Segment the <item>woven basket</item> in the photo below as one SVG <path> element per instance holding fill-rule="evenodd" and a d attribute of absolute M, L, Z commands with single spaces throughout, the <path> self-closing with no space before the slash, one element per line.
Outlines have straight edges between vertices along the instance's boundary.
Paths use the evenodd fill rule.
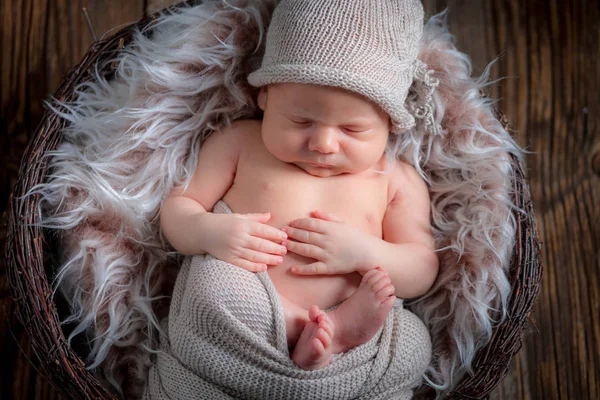
<path fill-rule="evenodd" d="M 5 254 L 11 293 L 15 302 L 15 311 L 29 336 L 32 348 L 38 357 L 40 369 L 55 387 L 70 398 L 115 399 L 86 368 L 82 360 L 68 344 L 60 325 L 58 312 L 46 269 L 49 265 L 47 256 L 55 252 L 40 228 L 34 227 L 38 222 L 38 196 L 23 197 L 33 186 L 44 181 L 47 170 L 46 152 L 56 149 L 62 139 L 62 131 L 66 122 L 55 114 L 47 112 L 26 151 L 20 169 L 19 178 L 10 201 L 8 212 L 8 234 Z M 532 203 L 521 165 L 513 158 L 514 204 L 527 213 L 514 213 L 517 223 L 515 249 L 510 268 L 511 293 L 508 305 L 509 318 L 494 328 L 491 342 L 477 353 L 472 365 L 474 374 L 463 379 L 448 397 L 455 399 L 463 398 L 476 399 L 486 398 L 506 375 L 512 357 L 520 349 L 522 331 L 539 290 L 542 272 Z M 143 29 L 155 20 L 157 13 L 123 29 L 111 37 L 93 44 L 83 59 L 68 75 L 54 95 L 60 101 L 67 102 L 73 99 L 74 88 L 80 83 L 91 80 L 95 65 L 103 65 L 131 40 L 136 28 Z M 110 64 L 102 72 L 108 78 L 113 72 Z M 497 117 L 507 127 L 507 121 L 501 113 L 497 112 Z"/>

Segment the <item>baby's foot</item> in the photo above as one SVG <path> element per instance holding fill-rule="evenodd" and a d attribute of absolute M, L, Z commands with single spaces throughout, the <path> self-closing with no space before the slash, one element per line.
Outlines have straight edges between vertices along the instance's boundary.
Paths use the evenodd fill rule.
<path fill-rule="evenodd" d="M 316 306 L 312 306 L 309 311 L 309 320 L 306 324 L 297 342 L 291 358 L 298 365 L 302 368 L 308 370 L 314 370 L 322 368 L 329 364 L 331 357 L 331 346 L 334 333 L 333 325 L 328 315 Z"/>
<path fill-rule="evenodd" d="M 358 289 L 336 309 L 329 314 L 336 332 L 331 351 L 335 354 L 347 351 L 370 340 L 378 331 L 385 321 L 395 302 L 395 290 L 386 271 L 378 267 L 367 272 L 364 276 Z"/>

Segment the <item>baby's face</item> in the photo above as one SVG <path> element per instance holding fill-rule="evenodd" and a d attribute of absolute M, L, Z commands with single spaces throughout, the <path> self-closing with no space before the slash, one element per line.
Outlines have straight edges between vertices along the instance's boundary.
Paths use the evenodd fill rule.
<path fill-rule="evenodd" d="M 273 85 L 262 89 L 258 98 L 259 107 L 265 111 L 262 127 L 262 136 L 265 146 L 270 153 L 282 161 L 294 164 L 313 176 L 326 177 L 347 173 L 354 174 L 376 167 L 384 153 L 390 129 L 389 117 L 375 105 L 359 95 L 337 88 L 305 84 L 286 83 Z"/>

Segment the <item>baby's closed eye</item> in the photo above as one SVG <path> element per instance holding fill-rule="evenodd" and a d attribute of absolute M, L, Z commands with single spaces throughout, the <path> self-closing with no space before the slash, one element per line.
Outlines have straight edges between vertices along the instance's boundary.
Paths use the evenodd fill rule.
<path fill-rule="evenodd" d="M 341 129 L 346 132 L 351 133 L 365 133 L 371 130 L 369 127 L 365 126 L 359 126 L 354 125 L 350 126 L 342 126 Z"/>
<path fill-rule="evenodd" d="M 309 124 L 313 122 L 310 119 L 302 117 L 287 117 L 288 120 L 295 124 L 302 125 Z"/>

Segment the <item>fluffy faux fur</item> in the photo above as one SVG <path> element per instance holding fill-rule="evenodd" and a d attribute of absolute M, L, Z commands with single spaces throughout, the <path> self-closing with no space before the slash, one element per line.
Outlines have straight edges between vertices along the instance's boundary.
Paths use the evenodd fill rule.
<path fill-rule="evenodd" d="M 71 302 L 72 314 L 67 320 L 78 324 L 70 338 L 85 331 L 92 342 L 88 367 L 99 371 L 118 392 L 139 393 L 156 342 L 162 310 L 155 307 L 159 298 L 169 294 L 174 270 L 170 265 L 177 259 L 160 235 L 158 216 L 162 200 L 174 186 L 186 183 L 196 167 L 198 148 L 210 133 L 236 119 L 252 117 L 256 111 L 254 90 L 246 83 L 246 75 L 259 66 L 267 23 L 277 1 L 224 0 L 209 2 L 162 15 L 148 31 L 137 33 L 133 42 L 115 58 L 119 68 L 110 83 L 97 73 L 95 81 L 79 85 L 73 103 L 51 103 L 52 110 L 69 122 L 62 145 L 51 154 L 51 176 L 31 192 L 42 194 L 42 226 L 61 232 L 65 260 L 56 277 L 56 285 Z M 493 324 L 504 317 L 510 287 L 506 274 L 514 242 L 515 222 L 512 215 L 509 153 L 521 157 L 519 148 L 493 115 L 490 100 L 482 97 L 479 90 L 488 85 L 488 67 L 480 78 L 472 79 L 469 56 L 457 51 L 441 14 L 426 22 L 419 58 L 435 70 L 440 83 L 434 98 L 436 119 L 445 128 L 442 134 L 429 136 L 421 125 L 395 138 L 394 155 L 414 165 L 430 185 L 433 227 L 441 261 L 440 275 L 430 292 L 409 306 L 430 328 L 434 345 L 434 360 L 427 374 L 427 382 L 443 395 L 468 371 L 475 352 L 489 341 Z"/>
<path fill-rule="evenodd" d="M 416 131 L 404 137 L 398 156 L 404 158 L 421 171 L 429 183 L 432 206 L 432 220 L 441 266 L 438 278 L 428 294 L 414 302 L 409 308 L 426 322 L 433 337 L 434 358 L 425 380 L 440 393 L 449 391 L 470 368 L 475 352 L 490 341 L 493 325 L 505 318 L 510 285 L 506 274 L 514 247 L 516 223 L 512 211 L 521 212 L 512 205 L 511 163 L 510 154 L 522 162 L 522 152 L 494 114 L 491 100 L 481 96 L 482 88 L 488 86 L 490 63 L 478 79 L 471 78 L 472 69 L 469 57 L 456 49 L 444 19 L 445 14 L 432 17 L 426 24 L 421 44 L 419 58 L 435 70 L 440 83 L 435 96 L 436 119 L 441 120 L 445 133 L 440 136 L 419 135 Z"/>

